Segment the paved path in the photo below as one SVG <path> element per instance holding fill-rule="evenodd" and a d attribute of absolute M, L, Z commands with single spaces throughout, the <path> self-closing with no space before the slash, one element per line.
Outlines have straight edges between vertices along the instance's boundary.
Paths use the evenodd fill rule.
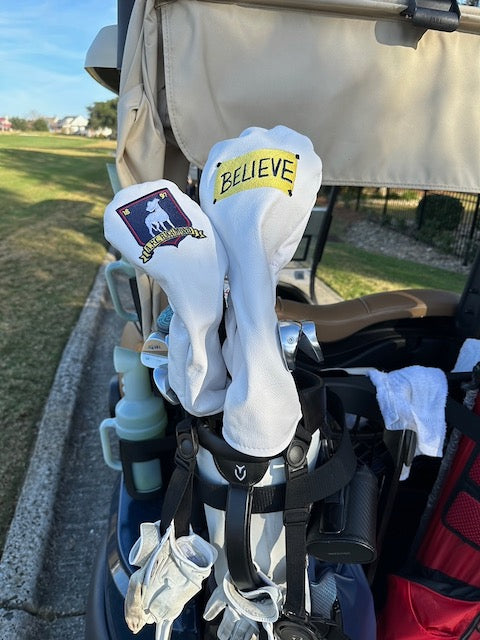
<path fill-rule="evenodd" d="M 96 550 L 106 529 L 109 503 L 116 474 L 103 463 L 97 426 L 108 414 L 108 383 L 114 372 L 112 360 L 113 346 L 118 343 L 123 323 L 116 315 L 105 293 L 102 269 L 86 305 L 86 318 L 80 320 L 63 357 L 55 383 L 39 431 L 37 445 L 5 547 L 0 567 L 0 640 L 82 640 L 84 636 L 84 618 L 89 582 Z M 69 384 L 76 384 L 78 392 L 73 400 L 69 398 Z M 84 344 L 85 335 L 75 336 L 75 332 L 89 333 L 89 340 Z M 55 434 L 55 423 L 62 430 Z"/>

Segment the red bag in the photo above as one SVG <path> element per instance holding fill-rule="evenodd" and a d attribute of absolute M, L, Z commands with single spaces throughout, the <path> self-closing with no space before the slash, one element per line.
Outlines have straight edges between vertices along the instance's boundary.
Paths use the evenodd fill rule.
<path fill-rule="evenodd" d="M 460 441 L 452 464 L 417 554 L 416 561 L 419 570 L 416 576 L 403 577 L 396 575 L 389 576 L 387 602 L 378 619 L 377 640 L 480 640 L 480 443 L 464 435 Z M 480 414 L 480 394 L 478 394 L 473 413 Z"/>
<path fill-rule="evenodd" d="M 377 640 L 480 640 L 480 602 L 471 602 L 459 600 L 441 594 L 421 584 L 395 575 L 389 576 L 387 603 L 378 619 L 377 632 Z"/>
<path fill-rule="evenodd" d="M 417 556 L 419 562 L 422 566 L 439 571 L 456 580 L 480 588 L 480 456 L 479 445 L 464 436 L 461 440 L 448 478 Z"/>

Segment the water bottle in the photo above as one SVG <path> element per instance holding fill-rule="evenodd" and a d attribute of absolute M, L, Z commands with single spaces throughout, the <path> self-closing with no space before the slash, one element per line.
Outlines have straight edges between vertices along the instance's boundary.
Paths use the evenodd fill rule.
<path fill-rule="evenodd" d="M 123 462 L 112 455 L 110 432 L 114 431 L 117 437 L 126 444 L 130 442 L 145 442 L 146 448 L 149 440 L 163 437 L 167 424 L 167 416 L 163 399 L 154 395 L 152 391 L 148 369 L 141 364 L 139 352 L 117 346 L 114 350 L 114 363 L 115 369 L 121 376 L 121 383 L 123 396 L 115 406 L 115 417 L 106 419 L 100 425 L 99 429 L 104 459 L 107 465 L 113 469 L 123 471 L 125 476 L 131 476 L 133 484 L 133 493 L 146 494 L 159 490 L 162 485 L 160 459 L 154 458 L 138 462 Z M 126 469 L 125 464 L 131 465 L 131 469 Z"/>
<path fill-rule="evenodd" d="M 138 322 L 139 320 L 136 312 L 125 310 L 121 298 L 116 277 L 118 272 L 122 273 L 130 279 L 135 278 L 135 268 L 122 257 L 118 260 L 107 265 L 105 271 L 105 276 L 112 301 L 116 312 L 121 318 L 128 322 Z"/>

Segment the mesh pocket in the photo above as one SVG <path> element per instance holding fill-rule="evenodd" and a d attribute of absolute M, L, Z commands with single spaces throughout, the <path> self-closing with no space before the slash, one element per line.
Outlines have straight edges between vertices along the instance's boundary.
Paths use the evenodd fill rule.
<path fill-rule="evenodd" d="M 448 510 L 445 517 L 445 522 L 448 527 L 462 538 L 466 542 L 480 549 L 480 502 L 471 495 L 465 491 L 460 491 L 455 497 Z"/>
<path fill-rule="evenodd" d="M 477 456 L 474 461 L 471 468 L 469 473 L 469 477 L 475 484 L 480 485 L 480 456 Z"/>

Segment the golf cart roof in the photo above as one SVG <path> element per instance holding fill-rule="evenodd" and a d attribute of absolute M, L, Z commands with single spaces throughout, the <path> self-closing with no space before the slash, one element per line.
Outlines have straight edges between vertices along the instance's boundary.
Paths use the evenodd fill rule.
<path fill-rule="evenodd" d="M 373 0 L 249 0 L 240 4 L 226 1 L 178 0 L 161 4 L 161 22 L 151 18 L 155 9 L 153 0 L 136 0 L 125 43 L 120 88 L 119 117 L 125 122 L 130 110 L 144 100 L 152 122 L 152 132 L 129 129 L 120 141 L 117 165 L 122 185 L 158 178 L 159 164 L 158 151 L 148 160 L 154 136 L 159 144 L 174 140 L 188 161 L 202 168 L 212 145 L 220 140 L 235 137 L 248 126 L 272 127 L 281 123 L 310 137 L 323 162 L 323 185 L 385 186 L 480 193 L 480 68 L 480 9 L 439 0 L 435 6 L 446 3 L 445 9 L 428 9 L 430 0 L 410 0 L 410 4 Z M 158 59 L 140 59 L 140 52 L 159 50 Z M 176 176 L 165 162 L 164 177 Z"/>
<path fill-rule="evenodd" d="M 166 99 L 171 126 L 182 151 L 190 161 L 202 167 L 212 145 L 219 140 L 234 137 L 251 124 L 269 128 L 280 122 L 309 136 L 324 164 L 323 184 L 384 185 L 470 191 L 480 191 L 480 75 L 477 62 L 480 58 L 480 9 L 462 8 L 462 13 L 471 17 L 470 31 L 448 33 L 418 28 L 399 15 L 404 6 L 385 2 L 298 2 L 299 6 L 312 5 L 316 9 L 297 11 L 267 8 L 254 2 L 240 5 L 179 0 L 162 6 L 166 89 Z M 288 7 L 298 4 L 289 0 Z"/>

